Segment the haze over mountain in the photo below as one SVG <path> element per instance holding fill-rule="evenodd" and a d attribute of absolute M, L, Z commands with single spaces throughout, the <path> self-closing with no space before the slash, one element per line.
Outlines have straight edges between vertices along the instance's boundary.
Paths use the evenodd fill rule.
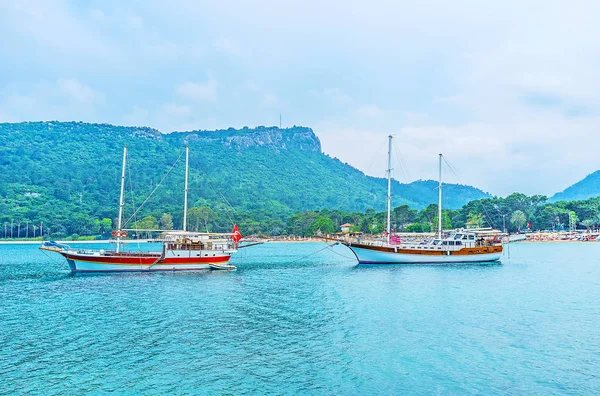
<path fill-rule="evenodd" d="M 178 132 L 163 134 L 154 129 L 143 127 L 130 127 L 72 122 L 0 123 L 0 222 L 15 219 L 34 222 L 45 221 L 58 223 L 84 215 L 99 218 L 116 218 L 123 145 L 127 145 L 129 154 L 127 189 L 133 188 L 134 196 L 127 192 L 127 213 L 131 215 L 131 201 L 137 206 L 167 173 L 171 172 L 139 215 L 172 213 L 176 226 L 182 214 L 183 186 L 183 150 L 187 142 L 190 148 L 190 206 L 208 206 L 218 211 L 226 211 L 233 217 L 251 213 L 254 220 L 266 216 L 281 218 L 299 211 L 327 208 L 352 211 L 383 210 L 386 204 L 386 179 L 372 177 L 323 153 L 319 139 L 309 127 L 284 128 L 266 127 L 205 131 Z M 406 184 L 393 181 L 393 206 L 406 204 L 418 209 L 437 202 L 436 182 L 418 181 Z M 481 190 L 468 186 L 448 184 L 444 189 L 444 207 L 457 209 L 471 200 L 490 197 Z M 173 170 L 169 170 L 179 157 L 179 162 Z"/>
<path fill-rule="evenodd" d="M 590 142 L 600 121 L 600 52 L 594 50 L 599 32 L 600 1 L 516 1 L 488 2 L 468 0 L 405 2 L 386 0 L 359 1 L 273 0 L 199 2 L 186 0 L 132 2 L 63 0 L 59 1 L 2 1 L 0 20 L 2 59 L 0 63 L 0 122 L 47 120 L 102 122 L 125 125 L 146 125 L 163 131 L 207 129 L 278 124 L 281 113 L 284 126 L 310 125 L 317 131 L 325 152 L 369 174 L 383 177 L 384 158 L 370 167 L 370 155 L 393 133 L 415 179 L 436 178 L 435 154 L 440 152 L 469 177 L 465 182 L 496 195 L 505 196 L 515 191 L 548 196 L 597 169 L 596 164 L 581 159 L 597 157 L 595 144 L 579 144 L 576 151 L 569 148 L 569 142 Z"/>
<path fill-rule="evenodd" d="M 580 181 L 557 193 L 550 198 L 550 201 L 561 201 L 582 200 L 600 196 L 600 170 L 599 170 L 590 174 Z"/>

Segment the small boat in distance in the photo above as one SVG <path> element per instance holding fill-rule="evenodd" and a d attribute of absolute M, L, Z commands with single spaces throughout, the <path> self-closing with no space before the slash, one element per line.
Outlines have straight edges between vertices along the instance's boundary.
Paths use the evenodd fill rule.
<path fill-rule="evenodd" d="M 162 230 L 162 249 L 158 251 L 140 252 L 125 252 L 121 250 L 122 239 L 128 236 L 128 231 L 149 231 L 156 232 L 161 230 L 151 230 L 123 229 L 124 186 L 127 155 L 127 147 L 124 148 L 119 211 L 117 230 L 113 231 L 112 236 L 116 238 L 116 250 L 108 250 L 74 249 L 69 246 L 51 241 L 43 243 L 40 249 L 61 254 L 67 261 L 72 273 L 134 272 L 167 271 L 188 271 L 212 269 L 225 270 L 232 270 L 236 267 L 228 264 L 232 255 L 238 250 L 239 243 L 242 238 L 239 228 L 235 224 L 231 234 L 217 233 L 203 233 L 187 231 L 187 207 L 189 150 L 186 146 L 185 188 L 184 199 L 183 231 Z"/>
<path fill-rule="evenodd" d="M 360 241 L 355 242 L 339 241 L 352 251 L 360 264 L 431 264 L 454 263 L 490 262 L 497 261 L 501 258 L 503 247 L 500 239 L 496 236 L 492 238 L 487 238 L 473 231 L 465 230 L 454 231 L 444 238 L 442 234 L 442 154 L 439 154 L 438 218 L 438 237 L 428 242 L 422 243 L 391 243 L 391 183 L 391 162 L 392 136 L 389 135 L 388 167 L 387 171 L 388 181 L 387 210 L 387 242 L 376 242 Z"/>

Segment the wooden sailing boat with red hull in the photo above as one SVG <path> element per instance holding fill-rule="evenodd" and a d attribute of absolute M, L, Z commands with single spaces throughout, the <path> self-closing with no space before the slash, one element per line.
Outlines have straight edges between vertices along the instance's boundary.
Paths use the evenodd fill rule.
<path fill-rule="evenodd" d="M 439 154 L 438 218 L 438 238 L 422 244 L 408 243 L 396 244 L 390 243 L 391 231 L 391 161 L 392 138 L 390 134 L 389 139 L 388 161 L 387 230 L 387 242 L 378 241 L 370 242 L 356 242 L 340 241 L 353 252 L 360 264 L 411 264 L 488 262 L 497 261 L 501 258 L 503 247 L 501 242 L 497 237 L 487 238 L 476 232 L 467 230 L 459 230 L 449 233 L 451 234 L 443 239 L 442 234 L 442 154 Z"/>
<path fill-rule="evenodd" d="M 149 230 L 122 229 L 122 225 L 124 202 L 124 190 L 125 172 L 128 148 L 124 147 L 119 212 L 117 228 L 112 234 L 116 239 L 116 250 L 108 250 L 74 249 L 67 245 L 56 243 L 52 241 L 43 243 L 40 249 L 58 253 L 65 257 L 72 273 L 99 272 L 178 271 L 189 271 L 209 269 L 236 269 L 229 262 L 232 254 L 237 253 L 239 241 L 243 238 L 236 224 L 231 234 L 187 232 L 187 209 L 189 150 L 186 146 L 186 161 L 183 230 L 179 231 L 164 231 L 162 238 L 162 247 L 161 251 L 139 252 L 122 252 L 122 239 L 128 236 L 127 231 L 157 231 Z"/>

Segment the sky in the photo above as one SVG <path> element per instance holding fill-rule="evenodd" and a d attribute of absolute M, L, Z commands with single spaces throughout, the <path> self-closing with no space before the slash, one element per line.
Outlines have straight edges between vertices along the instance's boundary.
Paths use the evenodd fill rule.
<path fill-rule="evenodd" d="M 597 143 L 600 132 L 600 23 L 600 2 L 588 0 L 565 1 L 507 0 L 494 2 L 475 0 L 423 0 L 417 1 L 355 0 L 232 0 L 56 1 L 0 0 L 0 122 L 51 120 L 96 122 L 153 127 L 163 132 L 279 124 L 280 113 L 283 126 L 311 126 L 321 141 L 324 152 L 373 176 L 385 176 L 387 135 L 394 135 L 394 177 L 402 182 L 437 177 L 437 154 L 442 152 L 455 171 L 444 168 L 445 181 L 473 185 L 500 197 L 515 192 L 552 195 L 600 168 Z"/>

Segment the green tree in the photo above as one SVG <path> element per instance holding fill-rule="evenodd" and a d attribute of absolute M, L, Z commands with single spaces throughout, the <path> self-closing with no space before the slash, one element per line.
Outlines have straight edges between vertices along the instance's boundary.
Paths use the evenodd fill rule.
<path fill-rule="evenodd" d="M 595 220 L 593 219 L 586 219 L 581 222 L 586 228 L 589 231 L 594 224 L 595 224 Z"/>
<path fill-rule="evenodd" d="M 316 220 L 319 217 L 317 213 L 311 211 L 307 211 L 302 213 L 297 213 L 291 216 L 288 220 L 288 233 L 294 235 L 300 236 L 304 236 L 309 234 L 309 229 Z"/>
<path fill-rule="evenodd" d="M 142 220 L 138 221 L 138 228 L 143 229 L 149 230 L 153 230 L 158 229 L 158 223 L 157 219 L 153 216 L 150 215 L 145 217 Z"/>
<path fill-rule="evenodd" d="M 215 219 L 216 215 L 214 211 L 208 206 L 202 206 L 200 207 L 194 207 L 189 209 L 187 218 L 188 222 L 188 228 L 193 231 L 199 231 L 203 230 L 209 231 L 209 223 Z"/>
<path fill-rule="evenodd" d="M 310 235 L 317 235 L 319 232 L 323 234 L 330 234 L 334 232 L 334 226 L 333 222 L 330 218 L 322 216 L 317 219 L 310 227 Z"/>
<path fill-rule="evenodd" d="M 411 208 L 407 205 L 403 205 L 396 207 L 393 211 L 393 219 L 396 223 L 398 229 L 403 229 L 405 225 L 415 222 L 418 213 L 419 212 Z"/>
<path fill-rule="evenodd" d="M 413 233 L 418 233 L 423 232 L 423 228 L 421 224 L 419 223 L 411 223 L 413 224 L 408 224 L 405 229 L 406 232 Z"/>
<path fill-rule="evenodd" d="M 421 222 L 433 223 L 433 221 L 437 215 L 438 211 L 438 205 L 436 204 L 431 204 L 428 206 L 420 212 L 419 213 L 417 220 Z"/>
<path fill-rule="evenodd" d="M 98 220 L 98 219 L 94 220 L 94 226 L 96 230 L 96 232 L 102 235 L 104 235 L 108 233 L 112 230 L 112 220 L 109 218 L 103 218 L 102 220 Z"/>
<path fill-rule="evenodd" d="M 173 220 L 172 215 L 168 213 L 164 213 L 161 217 L 159 221 L 160 229 L 165 230 L 172 230 L 173 228 Z"/>
<path fill-rule="evenodd" d="M 481 228 L 483 224 L 483 215 L 479 212 L 475 212 L 473 211 L 468 214 L 466 226 L 468 228 Z"/>
<path fill-rule="evenodd" d="M 579 220 L 578 216 L 577 215 L 574 211 L 570 211 L 569 214 L 569 227 L 571 231 L 575 231 L 577 228 L 577 223 Z"/>
<path fill-rule="evenodd" d="M 142 230 L 146 230 L 146 234 L 147 238 L 150 238 L 151 234 L 151 230 L 157 230 L 159 226 L 158 221 L 154 216 L 149 215 L 149 216 L 144 217 L 142 220 L 137 222 L 137 228 L 141 229 Z"/>
<path fill-rule="evenodd" d="M 524 212 L 520 210 L 515 210 L 512 214 L 510 220 L 511 224 L 512 224 L 518 229 L 516 230 L 520 232 L 521 228 L 525 225 L 526 221 L 526 216 Z"/>
<path fill-rule="evenodd" d="M 442 211 L 442 229 L 444 230 L 448 230 L 453 228 L 452 226 L 452 222 L 449 215 L 446 211 Z M 436 215 L 433 220 L 431 229 L 432 228 L 437 230 L 438 226 L 438 216 Z"/>

